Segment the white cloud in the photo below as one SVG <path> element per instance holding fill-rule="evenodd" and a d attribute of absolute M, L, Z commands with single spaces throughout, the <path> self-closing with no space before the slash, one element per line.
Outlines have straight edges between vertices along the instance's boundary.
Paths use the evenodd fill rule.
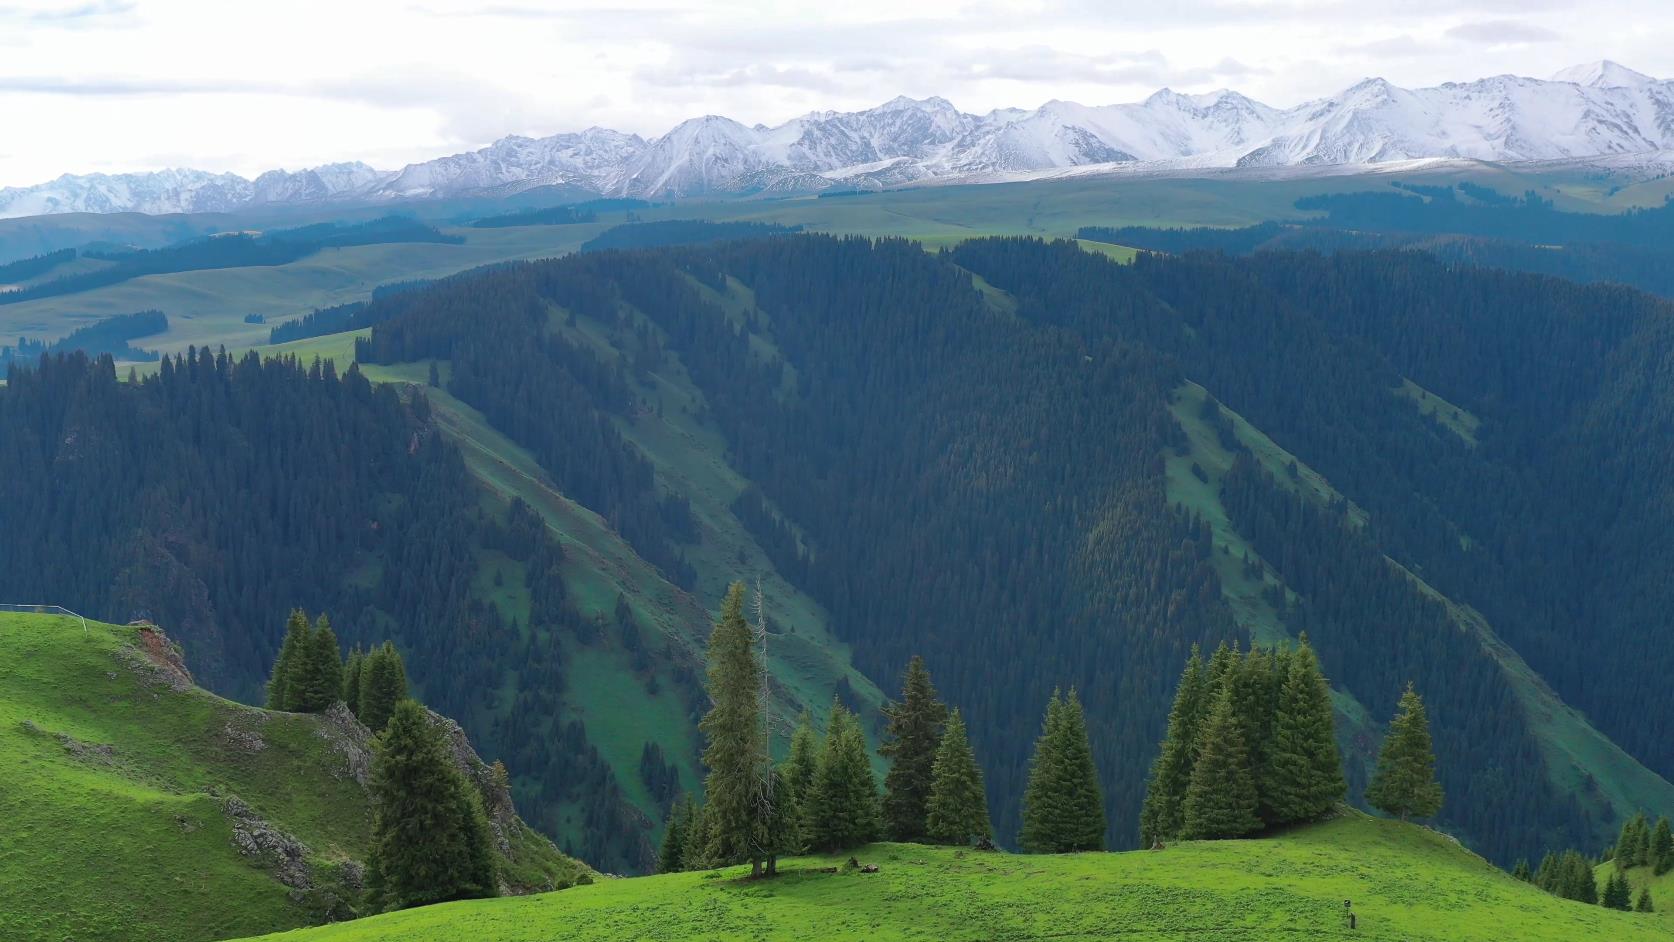
<path fill-rule="evenodd" d="M 812 109 L 858 109 L 895 97 L 941 95 L 967 111 L 1034 105 L 1053 98 L 1099 103 L 1141 99 L 1160 86 L 1196 92 L 1226 85 L 1280 106 L 1332 93 L 1370 74 L 1414 86 L 1505 72 L 1544 75 L 1576 62 L 1608 57 L 1651 74 L 1674 75 L 1674 13 L 1663 0 L 1336 0 L 1184 0 L 1113 7 L 1105 0 L 848 0 L 715 0 L 711 2 L 566 0 L 300 0 L 264 5 L 179 0 L 0 0 L 0 185 L 37 182 L 67 171 L 151 169 L 166 161 L 245 173 L 355 158 L 386 167 L 485 144 L 507 133 L 544 134 L 601 125 L 653 136 L 696 114 L 723 113 L 746 123 L 775 123 Z"/>

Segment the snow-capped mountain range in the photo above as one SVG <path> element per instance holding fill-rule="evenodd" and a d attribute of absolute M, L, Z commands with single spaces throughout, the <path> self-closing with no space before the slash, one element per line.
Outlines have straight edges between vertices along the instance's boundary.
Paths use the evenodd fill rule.
<path fill-rule="evenodd" d="M 1505 75 L 1418 90 L 1370 78 L 1330 97 L 1279 110 L 1228 90 L 1189 96 L 1164 89 L 1139 103 L 1095 106 L 1053 100 L 1033 110 L 1003 109 L 980 115 L 962 113 L 944 98 L 897 99 L 861 112 L 813 112 L 774 127 L 750 126 L 719 116 L 694 117 L 654 140 L 600 128 L 542 138 L 508 137 L 480 149 L 383 172 L 361 163 L 334 164 L 296 172 L 273 170 L 254 179 L 182 169 L 135 174 L 66 176 L 38 186 L 0 189 L 0 218 L 53 213 L 138 211 L 148 213 L 225 211 L 263 205 L 506 194 L 541 185 L 567 184 L 603 194 L 656 198 L 899 186 L 928 182 L 1007 179 L 1065 171 L 1204 171 L 1217 168 L 1336 168 L 1433 158 L 1513 162 L 1609 158 L 1674 151 L 1674 81 L 1656 79 L 1607 61 L 1565 69 L 1546 81 Z"/>

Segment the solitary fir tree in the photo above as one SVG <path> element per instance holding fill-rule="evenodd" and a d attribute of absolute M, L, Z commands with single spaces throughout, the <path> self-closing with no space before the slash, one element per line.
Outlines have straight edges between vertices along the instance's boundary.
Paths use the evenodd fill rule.
<path fill-rule="evenodd" d="M 1620 870 L 1612 869 L 1599 902 L 1604 907 L 1628 912 L 1632 907 L 1631 890 L 1626 877 Z"/>
<path fill-rule="evenodd" d="M 408 695 L 407 679 L 402 658 L 391 642 L 386 642 L 367 655 L 363 665 L 358 716 L 362 723 L 375 733 L 384 728 L 398 703 Z"/>
<path fill-rule="evenodd" d="M 1526 883 L 1530 883 L 1534 882 L 1534 877 L 1526 858 L 1519 858 L 1516 862 L 1512 872 L 1513 878 Z"/>
<path fill-rule="evenodd" d="M 958 711 L 954 709 L 948 718 L 933 764 L 931 789 L 927 807 L 926 830 L 929 840 L 945 844 L 969 844 L 973 839 L 984 840 L 993 837 L 981 770 L 968 741 L 965 725 Z"/>
<path fill-rule="evenodd" d="M 1106 822 L 1102 798 L 1080 701 L 1073 687 L 1065 698 L 1055 691 L 1046 712 L 1042 734 L 1037 743 L 1023 800 L 1023 821 L 1020 842 L 1025 850 L 1037 853 L 1058 853 L 1104 849 Z"/>
<path fill-rule="evenodd" d="M 1438 812 L 1443 802 L 1443 792 L 1433 773 L 1435 762 L 1426 712 L 1421 699 L 1410 683 L 1400 699 L 1397 714 L 1392 721 L 1380 751 L 1377 770 L 1366 792 L 1366 798 L 1374 807 L 1404 821 L 1412 817 L 1430 817 Z"/>
<path fill-rule="evenodd" d="M 659 848 L 657 869 L 660 874 L 678 872 L 685 869 L 685 855 L 686 845 L 694 824 L 695 812 L 695 803 L 689 793 L 685 793 L 672 809 L 663 840 Z"/>
<path fill-rule="evenodd" d="M 1242 725 L 1234 711 L 1237 698 L 1236 689 L 1228 683 L 1217 699 L 1203 733 L 1201 751 L 1194 768 L 1184 804 L 1182 836 L 1189 839 L 1222 839 L 1239 837 L 1260 829 L 1263 824 L 1257 814 L 1257 798 L 1248 755 L 1243 739 Z"/>
<path fill-rule="evenodd" d="M 1674 864 L 1674 832 L 1672 834 L 1668 817 L 1659 817 L 1652 834 L 1650 845 L 1651 864 L 1656 875 L 1665 874 Z"/>
<path fill-rule="evenodd" d="M 878 797 L 864 737 L 856 718 L 838 699 L 834 698 L 829 725 L 808 802 L 804 812 L 809 846 L 821 851 L 841 850 L 874 840 L 880 832 L 881 820 Z"/>
<path fill-rule="evenodd" d="M 708 772 L 705 782 L 705 805 L 712 817 L 714 854 L 721 860 L 750 860 L 753 875 L 760 875 L 764 859 L 763 777 L 770 763 L 766 750 L 759 697 L 763 671 L 744 612 L 744 584 L 734 581 L 725 596 L 708 645 L 707 685 L 712 707 L 698 725 L 708 741 L 702 757 Z"/>
<path fill-rule="evenodd" d="M 286 631 L 267 686 L 267 708 L 272 710 L 291 711 L 293 678 L 300 668 L 310 646 L 310 627 L 305 613 L 300 609 L 294 609 L 287 620 Z"/>
<path fill-rule="evenodd" d="M 1209 675 L 1198 648 L 1194 644 L 1179 681 L 1169 716 L 1166 735 L 1152 768 L 1141 816 L 1141 846 L 1150 847 L 1160 841 L 1174 839 L 1183 827 L 1183 806 L 1196 758 L 1199 739 L 1209 708 Z"/>
<path fill-rule="evenodd" d="M 386 730 L 377 738 L 369 788 L 373 801 L 372 843 L 369 857 L 368 886 L 381 908 L 395 909 L 459 899 L 497 895 L 497 880 L 488 827 L 478 795 L 452 763 L 441 734 L 422 707 L 412 700 L 402 700 L 393 710 Z"/>
<path fill-rule="evenodd" d="M 1279 693 L 1265 775 L 1261 777 L 1262 806 L 1268 809 L 1267 824 L 1280 825 L 1316 820 L 1329 812 L 1347 791 L 1336 740 L 1329 689 L 1314 654 L 1305 639 L 1287 659 L 1288 671 Z"/>
<path fill-rule="evenodd" d="M 1648 886 L 1641 888 L 1634 903 L 1634 912 L 1649 913 L 1654 911 L 1654 906 L 1651 894 Z"/>
<path fill-rule="evenodd" d="M 901 701 L 883 708 L 888 720 L 880 753 L 891 762 L 884 782 L 883 815 L 886 832 L 893 841 L 922 842 L 926 836 L 926 819 L 937 749 L 948 711 L 938 697 L 921 657 L 915 656 L 910 660 L 905 677 Z"/>

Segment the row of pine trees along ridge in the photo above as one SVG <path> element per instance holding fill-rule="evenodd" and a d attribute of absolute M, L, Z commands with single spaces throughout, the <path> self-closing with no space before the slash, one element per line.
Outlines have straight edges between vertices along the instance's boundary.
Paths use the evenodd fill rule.
<path fill-rule="evenodd" d="M 823 738 L 804 711 L 782 762 L 774 763 L 762 692 L 766 669 L 745 611 L 745 587 L 731 585 L 709 641 L 707 685 L 713 705 L 699 725 L 706 738 L 704 802 L 685 796 L 674 806 L 659 855 L 659 869 L 668 872 L 750 862 L 753 875 L 773 875 L 780 854 L 837 852 L 880 839 L 991 847 L 993 835 L 982 774 L 960 713 L 941 702 L 923 661 L 915 655 L 907 666 L 900 700 L 885 707 L 886 723 L 879 752 L 889 765 L 880 794 L 860 720 L 835 698 Z M 1171 840 L 1234 838 L 1322 819 L 1344 800 L 1346 789 L 1335 733 L 1329 686 L 1305 635 L 1294 649 L 1220 647 L 1207 660 L 1194 648 L 1181 676 L 1165 739 L 1152 771 L 1140 828 L 1148 847 Z M 1028 853 L 1103 851 L 1108 829 L 1082 703 L 1073 689 L 1051 695 L 1030 767 L 1017 843 Z M 1442 802 L 1424 704 L 1409 686 L 1387 733 L 1367 798 L 1376 808 L 1401 819 L 1431 817 Z"/>

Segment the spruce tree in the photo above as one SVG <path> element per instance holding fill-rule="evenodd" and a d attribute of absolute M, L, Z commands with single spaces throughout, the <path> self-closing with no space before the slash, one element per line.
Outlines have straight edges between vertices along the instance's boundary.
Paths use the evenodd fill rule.
<path fill-rule="evenodd" d="M 1165 736 L 1152 767 L 1141 815 L 1141 845 L 1148 848 L 1160 841 L 1174 839 L 1182 829 L 1185 794 L 1189 786 L 1202 729 L 1209 707 L 1209 675 L 1198 648 L 1194 645 L 1178 682 Z"/>
<path fill-rule="evenodd" d="M 1317 820 L 1331 810 L 1347 791 L 1335 735 L 1333 710 L 1328 687 L 1313 652 L 1304 640 L 1288 659 L 1288 674 L 1280 691 L 1267 760 L 1267 770 L 1257 787 L 1263 790 L 1263 804 L 1269 811 L 1268 825 L 1281 825 Z"/>
<path fill-rule="evenodd" d="M 759 823 L 760 835 L 760 852 L 765 856 L 765 873 L 769 876 L 777 875 L 777 858 L 782 855 L 798 853 L 802 847 L 802 833 L 800 804 L 782 768 L 774 766 L 769 768 L 769 775 L 765 817 Z"/>
<path fill-rule="evenodd" d="M 1550 893 L 1557 894 L 1559 888 L 1561 873 L 1560 861 L 1557 855 L 1549 850 L 1544 856 L 1534 875 L 1534 882 L 1536 886 Z"/>
<path fill-rule="evenodd" d="M 766 750 L 759 692 L 764 674 L 744 612 L 745 586 L 735 581 L 729 588 L 709 640 L 707 686 L 712 705 L 698 725 L 708 742 L 702 756 L 708 772 L 705 782 L 705 802 L 712 817 L 714 854 L 723 861 L 750 860 L 753 875 L 760 874 L 764 844 L 760 814 L 764 774 L 770 762 Z"/>
<path fill-rule="evenodd" d="M 1603 893 L 1599 900 L 1599 904 L 1607 908 L 1625 911 L 1631 910 L 1632 904 L 1631 891 L 1625 875 L 1619 870 L 1612 869 Z"/>
<path fill-rule="evenodd" d="M 1248 765 L 1258 801 L 1258 817 L 1264 813 L 1266 790 L 1263 785 L 1279 691 L 1284 679 L 1276 677 L 1274 671 L 1275 660 L 1268 651 L 1253 646 L 1234 667 L 1229 677 L 1234 698 L 1233 714 L 1238 723 L 1248 757 Z"/>
<path fill-rule="evenodd" d="M 1260 829 L 1262 823 L 1257 814 L 1257 799 L 1248 756 L 1243 740 L 1242 726 L 1236 713 L 1237 693 L 1233 684 L 1226 684 L 1217 699 L 1203 733 L 1201 752 L 1195 765 L 1183 809 L 1183 837 L 1190 839 L 1223 839 L 1240 837 Z"/>
<path fill-rule="evenodd" d="M 684 869 L 686 841 L 693 826 L 695 806 L 690 794 L 686 792 L 674 805 L 659 849 L 657 872 L 662 873 L 678 872 Z"/>
<path fill-rule="evenodd" d="M 405 669 L 400 655 L 391 642 L 387 642 L 368 654 L 362 672 L 359 720 L 375 733 L 383 729 L 398 702 L 407 697 L 408 691 Z"/>
<path fill-rule="evenodd" d="M 891 762 L 884 781 L 883 816 L 886 832 L 892 840 L 903 842 L 923 842 L 926 836 L 926 817 L 937 750 L 948 710 L 938 698 L 929 674 L 921 658 L 915 655 L 909 662 L 904 680 L 901 702 L 887 705 L 884 710 L 888 720 L 880 753 Z"/>
<path fill-rule="evenodd" d="M 267 709 L 290 712 L 292 696 L 291 691 L 293 680 L 310 646 L 310 628 L 305 612 L 294 608 L 287 620 L 286 631 L 267 686 Z"/>
<path fill-rule="evenodd" d="M 875 840 L 881 828 L 881 817 L 876 787 L 864 737 L 856 718 L 839 700 L 834 698 L 828 729 L 805 813 L 808 843 L 818 851 L 837 851 Z"/>
<path fill-rule="evenodd" d="M 1060 853 L 1103 849 L 1106 824 L 1101 793 L 1079 698 L 1073 689 L 1063 698 L 1055 691 L 1049 705 L 1033 758 L 1023 801 L 1023 825 L 1020 839 L 1025 850 L 1037 853 Z"/>
<path fill-rule="evenodd" d="M 784 766 L 785 784 L 797 803 L 797 832 L 796 851 L 807 847 L 807 815 L 820 755 L 820 746 L 809 711 L 804 710 L 792 735 L 788 754 Z"/>
<path fill-rule="evenodd" d="M 344 668 L 344 676 L 341 694 L 341 700 L 358 716 L 362 675 L 365 659 L 365 654 L 358 644 L 351 651 Z"/>
<path fill-rule="evenodd" d="M 949 716 L 934 760 L 931 791 L 928 803 L 926 829 L 929 839 L 938 843 L 965 845 L 976 839 L 991 839 L 992 831 L 982 774 L 968 740 L 965 725 L 958 711 L 954 710 Z"/>
<path fill-rule="evenodd" d="M 1526 883 L 1534 883 L 1534 877 L 1526 858 L 1518 858 L 1512 872 L 1513 878 Z"/>
<path fill-rule="evenodd" d="M 1560 861 L 1557 895 L 1588 904 L 1595 904 L 1599 902 L 1595 875 L 1592 864 L 1577 851 L 1571 850 L 1565 852 Z"/>
<path fill-rule="evenodd" d="M 321 614 L 315 623 L 291 680 L 290 707 L 293 711 L 316 713 L 325 711 L 341 694 L 344 685 L 341 652 L 337 638 L 326 616 Z"/>
<path fill-rule="evenodd" d="M 1650 846 L 1650 863 L 1654 869 L 1654 874 L 1661 875 L 1674 867 L 1674 833 L 1671 833 L 1669 820 L 1665 817 L 1659 817 L 1651 837 Z"/>
<path fill-rule="evenodd" d="M 1640 889 L 1634 904 L 1634 912 L 1647 913 L 1654 912 L 1654 906 L 1649 888 L 1650 887 L 1646 886 Z"/>
<path fill-rule="evenodd" d="M 386 730 L 377 738 L 369 788 L 373 801 L 373 830 L 369 863 L 369 886 L 376 901 L 387 910 L 460 899 L 485 897 L 497 894 L 497 882 L 488 829 L 478 795 L 454 765 L 441 734 L 424 709 L 412 700 L 402 700 L 393 710 Z"/>
<path fill-rule="evenodd" d="M 1434 773 L 1435 761 L 1425 708 L 1420 697 L 1409 684 L 1402 697 L 1381 748 L 1376 773 L 1366 792 L 1366 798 L 1375 808 L 1405 820 L 1411 817 L 1430 817 L 1437 813 L 1442 805 L 1443 793 Z"/>

